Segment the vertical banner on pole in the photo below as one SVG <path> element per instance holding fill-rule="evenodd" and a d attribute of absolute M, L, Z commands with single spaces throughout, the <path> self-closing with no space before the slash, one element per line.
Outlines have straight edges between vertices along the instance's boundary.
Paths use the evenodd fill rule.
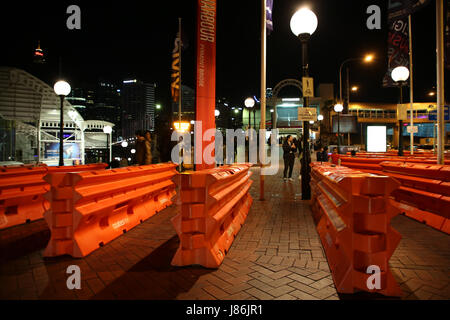
<path fill-rule="evenodd" d="M 217 6 L 217 0 L 198 0 L 197 21 L 197 61 L 196 106 L 196 121 L 201 121 L 201 126 L 197 126 L 199 130 L 195 130 L 195 155 L 196 169 L 201 170 L 214 167 L 214 162 L 208 161 L 210 163 L 205 163 L 204 152 L 206 148 L 211 151 L 210 144 L 214 145 L 214 135 L 210 141 L 203 141 L 203 133 L 210 129 L 215 129 L 215 90 L 216 58 L 216 28 Z M 206 157 L 214 159 L 214 151 L 209 155 L 205 155 Z"/>

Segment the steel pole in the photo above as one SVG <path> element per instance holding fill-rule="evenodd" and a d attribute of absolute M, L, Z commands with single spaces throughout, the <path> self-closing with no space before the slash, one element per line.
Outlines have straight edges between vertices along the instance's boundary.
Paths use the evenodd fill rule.
<path fill-rule="evenodd" d="M 302 198 L 302 200 L 311 200 L 310 177 L 310 173 L 311 169 L 310 166 L 311 159 L 310 159 L 309 136 L 309 121 L 303 121 L 303 153 L 301 169 Z M 302 45 L 302 55 L 303 77 L 309 77 L 308 68 L 308 42 L 311 34 L 300 34 L 299 37 L 301 41 Z M 306 108 L 308 107 L 308 98 L 304 97 L 303 107 Z"/>
<path fill-rule="evenodd" d="M 443 0 L 436 0 L 436 23 L 437 65 L 437 163 L 444 165 L 444 137 L 445 133 L 444 110 L 445 97 L 444 94 L 444 25 L 444 7 Z"/>
<path fill-rule="evenodd" d="M 399 135 L 398 152 L 398 156 L 403 156 L 403 134 L 402 136 L 403 130 L 403 120 L 401 119 L 399 119 Z M 403 104 L 402 89 L 403 83 L 401 80 L 399 85 L 400 91 L 400 105 L 403 111 Z M 399 115 L 401 115 L 400 112 Z"/>
<path fill-rule="evenodd" d="M 412 34 L 411 15 L 408 16 L 409 34 L 409 46 L 410 76 L 410 125 L 411 129 L 410 136 L 410 154 L 413 155 L 414 153 L 414 137 L 413 128 L 414 124 L 413 115 L 413 83 L 413 62 L 412 49 L 413 51 L 412 44 Z"/>
<path fill-rule="evenodd" d="M 64 166 L 63 151 L 64 153 L 64 114 L 63 116 L 64 108 L 63 104 L 64 100 L 64 96 L 62 95 L 60 95 L 60 128 L 59 133 L 60 137 L 59 154 L 59 166 Z"/>

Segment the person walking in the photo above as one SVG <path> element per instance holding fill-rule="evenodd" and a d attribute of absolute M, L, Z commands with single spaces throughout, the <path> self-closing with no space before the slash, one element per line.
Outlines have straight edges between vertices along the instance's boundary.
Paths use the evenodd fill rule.
<path fill-rule="evenodd" d="M 137 165 L 144 165 L 145 163 L 145 138 L 142 132 L 143 131 L 138 130 L 135 134 L 136 138 L 135 146 L 136 152 L 136 161 Z"/>
<path fill-rule="evenodd" d="M 152 153 L 151 136 L 151 132 L 148 130 L 147 130 L 144 137 L 145 137 L 144 141 L 145 145 L 145 165 L 153 164 L 152 163 Z"/>
<path fill-rule="evenodd" d="M 284 163 L 284 180 L 285 182 L 289 178 L 290 181 L 293 181 L 292 176 L 293 169 L 295 160 L 295 154 L 297 150 L 296 146 L 293 142 L 293 137 L 289 134 L 283 144 L 283 148 L 284 154 L 283 153 Z M 287 176 L 288 171 L 289 169 L 289 175 L 287 179 Z"/>

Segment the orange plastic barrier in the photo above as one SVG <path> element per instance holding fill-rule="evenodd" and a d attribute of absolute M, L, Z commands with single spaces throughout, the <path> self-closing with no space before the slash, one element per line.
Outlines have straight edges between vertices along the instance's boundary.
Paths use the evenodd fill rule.
<path fill-rule="evenodd" d="M 43 194 L 49 189 L 48 184 L 42 179 L 47 172 L 46 167 L 17 166 L 11 167 L 2 167 L 0 170 L 0 229 L 6 228 L 42 218 L 44 212 L 48 207 L 48 203 L 44 202 Z"/>
<path fill-rule="evenodd" d="M 389 195 L 400 185 L 393 178 L 365 173 L 344 167 L 333 167 L 327 164 L 323 165 L 313 164 L 311 174 L 312 208 L 319 235 L 325 251 L 337 291 L 343 293 L 353 293 L 359 290 L 378 293 L 388 296 L 401 296 L 401 290 L 390 270 L 388 262 L 401 238 L 400 234 L 390 226 L 390 220 L 400 212 L 390 204 Z M 376 266 L 380 268 L 380 288 L 369 287 L 368 281 L 371 275 L 370 266 Z"/>
<path fill-rule="evenodd" d="M 73 173 L 50 173 L 44 178 L 51 186 L 51 190 L 45 195 L 51 203 L 50 209 L 44 213 L 44 217 L 51 229 L 51 238 L 44 252 L 45 257 L 68 254 L 74 257 L 84 257 L 101 246 L 109 242 L 170 205 L 175 192 L 175 186 L 171 179 L 176 173 L 175 164 L 156 164 L 138 167 L 129 167 L 111 170 Z"/>
<path fill-rule="evenodd" d="M 446 165 L 435 165 L 395 162 L 382 162 L 383 173 L 396 179 L 401 183 L 401 187 L 393 192 L 394 204 L 407 216 L 449 234 L 448 220 L 450 219 L 450 166 Z"/>
<path fill-rule="evenodd" d="M 227 166 L 185 174 L 178 174 L 175 179 L 177 185 L 179 201 L 181 205 L 179 214 L 171 219 L 180 239 L 180 245 L 172 261 L 173 266 L 201 265 L 207 268 L 219 268 L 236 235 L 245 221 L 253 200 L 249 194 L 249 190 L 252 183 L 250 179 L 251 173 L 249 169 L 251 164 L 241 164 L 239 165 Z"/>
<path fill-rule="evenodd" d="M 49 184 L 42 179 L 48 172 L 74 172 L 90 170 L 101 170 L 106 168 L 107 164 L 101 163 L 95 164 L 59 167 L 41 166 L 35 167 L 32 165 L 6 166 L 0 167 L 0 230 L 17 225 L 43 218 L 44 211 L 48 209 L 49 205 L 43 196 L 50 188 Z"/>

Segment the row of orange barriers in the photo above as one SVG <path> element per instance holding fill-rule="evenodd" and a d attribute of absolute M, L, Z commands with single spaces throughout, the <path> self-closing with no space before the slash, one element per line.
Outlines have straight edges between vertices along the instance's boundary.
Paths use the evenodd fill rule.
<path fill-rule="evenodd" d="M 401 296 L 401 290 L 390 270 L 388 262 L 401 238 L 400 234 L 390 226 L 390 220 L 400 212 L 390 204 L 389 195 L 400 185 L 393 178 L 385 176 L 379 176 L 344 167 L 338 167 L 327 164 L 312 163 L 311 181 L 312 199 L 311 204 L 316 227 L 325 251 L 337 291 L 341 293 L 353 293 L 357 291 L 375 292 L 388 296 Z M 380 280 L 379 286 L 371 286 L 372 272 L 374 266 L 378 268 Z"/>
<path fill-rule="evenodd" d="M 449 234 L 450 232 L 450 178 L 449 174 L 450 170 L 450 165 L 437 165 L 434 160 L 430 160 L 418 158 L 402 157 L 341 157 L 341 165 L 347 167 L 371 173 L 390 176 L 396 179 L 401 183 L 401 187 L 392 195 L 395 200 L 395 205 L 407 216 Z"/>
<path fill-rule="evenodd" d="M 341 165 L 351 168 L 360 170 L 364 172 L 375 173 L 381 174 L 383 170 L 380 164 L 386 161 L 393 161 L 411 163 L 431 164 L 430 165 L 436 164 L 436 160 L 425 157 L 402 157 L 394 156 L 390 157 L 384 156 L 355 156 L 357 157 L 341 156 Z M 446 160 L 443 162 L 447 165 L 450 165 L 450 160 Z"/>
<path fill-rule="evenodd" d="M 50 188 L 49 184 L 43 179 L 46 174 L 57 172 L 104 170 L 108 164 L 101 163 L 99 164 L 90 164 L 86 165 L 58 167 L 44 166 L 21 165 L 17 166 L 0 166 L 0 230 L 28 222 L 43 218 L 43 213 L 49 208 L 49 203 L 45 200 L 43 196 Z"/>
<path fill-rule="evenodd" d="M 450 165 L 445 165 L 393 162 L 380 162 L 383 174 L 393 177 L 401 183 L 400 187 L 392 193 L 395 205 L 407 216 L 430 226 L 445 233 L 450 234 Z"/>
<path fill-rule="evenodd" d="M 76 257 L 83 257 L 129 230 L 171 204 L 171 200 L 175 193 L 175 185 L 171 180 L 176 174 L 176 164 L 157 164 L 138 167 L 129 167 L 111 170 L 71 173 L 50 173 L 44 179 L 52 186 L 45 196 L 50 201 L 50 208 L 45 212 L 44 217 L 51 231 L 51 237 L 47 247 L 44 252 L 44 256 L 57 256 L 66 254 Z"/>
<path fill-rule="evenodd" d="M 227 166 L 178 175 L 176 178 L 178 201 L 180 205 L 180 212 L 171 220 L 180 238 L 180 244 L 171 264 L 175 266 L 200 265 L 209 268 L 218 268 L 224 259 L 235 237 L 246 219 L 253 200 L 248 192 L 252 183 L 250 179 L 251 173 L 249 169 L 251 164 L 240 164 L 238 165 Z"/>

